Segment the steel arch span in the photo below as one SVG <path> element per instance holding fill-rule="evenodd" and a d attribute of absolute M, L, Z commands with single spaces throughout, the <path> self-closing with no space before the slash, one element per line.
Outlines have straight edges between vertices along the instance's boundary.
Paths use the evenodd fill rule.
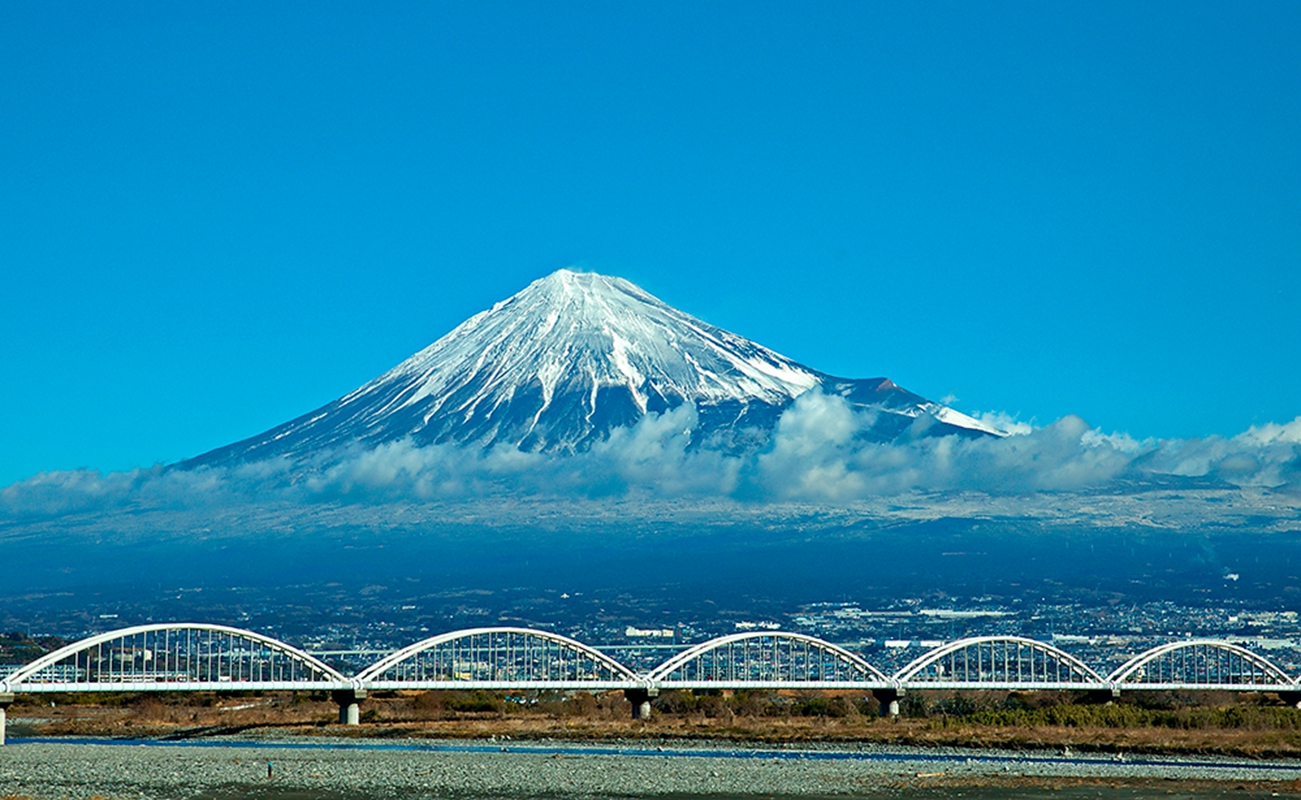
<path fill-rule="evenodd" d="M 1089 666 L 1070 654 L 1044 642 L 1017 636 L 984 636 L 957 640 L 925 653 L 900 670 L 893 678 L 896 683 L 907 688 L 926 689 L 1100 689 L 1107 687 L 1107 681 Z"/>
<path fill-rule="evenodd" d="M 496 627 L 461 630 L 434 636 L 393 653 L 359 673 L 356 680 L 369 689 L 615 689 L 644 688 L 645 681 L 624 665 L 594 648 L 562 635 L 528 628 Z"/>
<path fill-rule="evenodd" d="M 88 637 L 47 654 L 6 676 L 0 686 L 1 691 L 42 692 L 256 690 L 329 690 L 354 685 L 345 676 L 308 653 L 273 638 L 239 628 L 201 623 L 167 623 L 129 627 Z"/>
<path fill-rule="evenodd" d="M 1261 689 L 1266 690 L 1297 690 L 1297 681 L 1282 669 L 1264 657 L 1238 645 L 1221 640 L 1194 639 L 1157 646 L 1132 658 L 1109 675 L 1108 681 L 1118 688 L 1167 689 L 1214 689 L 1236 691 Z"/>
<path fill-rule="evenodd" d="M 859 656 L 838 646 L 814 637 L 795 633 L 759 631 L 722 636 L 696 645 L 672 657 L 650 672 L 646 679 L 655 686 L 665 688 L 886 688 L 892 685 L 889 678 Z"/>

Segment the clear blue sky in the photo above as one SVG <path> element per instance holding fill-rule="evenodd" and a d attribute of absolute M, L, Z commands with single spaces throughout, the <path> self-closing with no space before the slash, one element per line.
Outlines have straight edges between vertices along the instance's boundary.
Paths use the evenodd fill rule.
<path fill-rule="evenodd" d="M 1170 438 L 1232 433 L 1301 412 L 1301 3 L 490 3 L 464 3 L 3 3 L 0 20 L 0 485 L 52 468 L 124 469 L 180 459 L 261 431 L 343 394 L 535 278 L 570 264 L 625 276 L 675 305 L 823 371 L 854 377 L 885 375 L 933 399 L 953 395 L 960 410 L 1002 410 L 1044 423 L 1073 412 L 1108 431 Z"/>

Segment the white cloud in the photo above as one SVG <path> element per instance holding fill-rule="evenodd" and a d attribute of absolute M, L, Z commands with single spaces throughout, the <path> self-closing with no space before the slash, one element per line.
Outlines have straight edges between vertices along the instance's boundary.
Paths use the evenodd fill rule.
<path fill-rule="evenodd" d="M 1253 426 L 1243 433 L 1228 439 L 1216 436 L 1197 439 L 1161 441 L 1151 454 L 1141 460 L 1143 467 L 1154 471 L 1178 475 L 1217 478 L 1233 484 L 1274 488 L 1301 485 L 1301 416 L 1289 423 Z"/>
<path fill-rule="evenodd" d="M 1235 437 L 1235 441 L 1239 441 L 1247 446 L 1265 446 L 1277 444 L 1296 444 L 1301 443 L 1301 415 L 1290 422 L 1283 424 L 1269 423 L 1262 426 L 1253 426 L 1243 433 Z"/>
<path fill-rule="evenodd" d="M 871 428 L 872 416 L 857 415 L 843 398 L 811 390 L 800 396 L 778 421 L 770 450 L 758 456 L 756 474 L 759 485 L 767 495 L 781 499 L 844 500 L 863 495 L 868 489 L 869 476 L 853 468 L 852 463 L 857 450 L 854 436 Z"/>
<path fill-rule="evenodd" d="M 979 421 L 1011 435 L 1026 435 L 1034 431 L 1033 423 L 1020 421 L 1016 416 L 1001 412 L 979 412 L 973 416 Z"/>
<path fill-rule="evenodd" d="M 1240 485 L 1294 489 L 1301 486 L 1301 417 L 1288 423 L 1256 426 L 1235 437 L 1142 442 L 1122 433 L 1105 434 L 1072 415 L 1040 428 L 1003 415 L 984 414 L 980 418 L 1016 435 L 1000 438 L 926 437 L 927 419 L 917 421 L 911 437 L 889 445 L 870 439 L 876 415 L 855 410 L 843 398 L 808 391 L 781 416 L 766 446 L 740 454 L 697 442 L 695 409 L 687 407 L 648 416 L 576 456 L 550 456 L 500 447 L 485 451 L 442 445 L 418 447 L 408 440 L 341 452 L 313 467 L 276 460 L 231 468 L 153 469 L 109 474 L 87 471 L 43 473 L 0 490 L 0 517 L 36 517 L 139 507 L 190 508 L 244 503 L 251 500 L 377 502 L 504 496 L 734 497 L 756 502 L 799 501 L 834 504 L 913 491 L 977 491 L 1001 495 L 1099 488 L 1121 475 L 1149 472 L 1217 479 Z"/>
<path fill-rule="evenodd" d="M 1108 447 L 1132 455 L 1137 455 L 1152 449 L 1156 445 L 1153 440 L 1140 441 L 1135 439 L 1126 433 L 1116 433 L 1104 434 L 1099 428 L 1086 431 L 1081 440 L 1086 444 L 1095 447 Z"/>

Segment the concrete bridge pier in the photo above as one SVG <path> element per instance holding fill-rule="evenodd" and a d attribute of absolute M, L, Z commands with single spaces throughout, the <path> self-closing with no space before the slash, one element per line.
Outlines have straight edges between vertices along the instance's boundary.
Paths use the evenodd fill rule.
<path fill-rule="evenodd" d="M 1087 692 L 1087 699 L 1089 703 L 1094 704 L 1108 705 L 1114 703 L 1120 696 L 1120 689 L 1114 687 L 1109 689 L 1095 690 L 1091 690 Z"/>
<path fill-rule="evenodd" d="M 900 714 L 900 698 L 905 695 L 905 691 L 902 687 L 895 689 L 876 689 L 872 690 L 872 695 L 877 699 L 880 706 L 880 712 L 882 717 L 897 718 Z"/>
<path fill-rule="evenodd" d="M 349 689 L 345 690 L 336 690 L 331 693 L 332 700 L 339 706 L 339 724 L 350 725 L 359 725 L 359 702 L 367 698 L 367 692 L 363 689 Z"/>
<path fill-rule="evenodd" d="M 4 692 L 0 694 L 0 746 L 5 745 L 6 732 L 5 732 L 7 720 L 7 709 L 14 701 L 15 697 L 13 693 L 9 692 Z"/>
<path fill-rule="evenodd" d="M 652 688 L 643 688 L 641 689 L 624 689 L 624 696 L 630 703 L 632 707 L 632 719 L 650 720 L 651 715 L 651 698 L 658 696 L 658 689 Z"/>

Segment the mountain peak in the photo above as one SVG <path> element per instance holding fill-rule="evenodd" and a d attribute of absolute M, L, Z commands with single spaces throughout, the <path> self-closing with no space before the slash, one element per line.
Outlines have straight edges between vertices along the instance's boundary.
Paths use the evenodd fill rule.
<path fill-rule="evenodd" d="M 512 297 L 470 319 L 375 382 L 359 389 L 360 394 L 396 379 L 418 382 L 401 402 L 411 404 L 431 396 L 455 396 L 472 384 L 499 394 L 538 394 L 537 416 L 546 415 L 557 396 L 580 389 L 587 399 L 581 403 L 585 416 L 613 414 L 630 422 L 649 412 L 661 412 L 687 401 L 763 398 L 770 402 L 785 402 L 820 383 L 819 374 L 754 343 L 717 328 L 676 309 L 624 279 L 562 269 L 536 281 Z M 456 405 L 458 411 L 471 411 L 489 396 L 480 391 Z M 603 394 L 622 410 L 600 407 Z M 549 449 L 548 443 L 533 442 L 524 446 Z"/>
<path fill-rule="evenodd" d="M 624 279 L 562 268 L 473 317 L 391 370 L 331 404 L 256 437 L 201 456 L 186 463 L 199 464 L 280 456 L 302 459 L 326 450 L 354 444 L 371 445 L 408 438 L 417 444 L 447 443 L 484 447 L 506 445 L 528 451 L 571 452 L 585 450 L 615 429 L 689 403 L 695 407 L 699 424 L 692 441 L 710 440 L 729 448 L 762 441 L 797 396 L 816 387 L 878 414 L 874 435 L 884 441 L 902 435 L 919 416 L 935 420 L 934 433 L 997 434 L 995 430 L 953 410 L 903 390 L 884 378 L 857 380 L 835 378 L 799 364 L 756 343 L 703 322 L 663 302 Z"/>
<path fill-rule="evenodd" d="M 542 299 L 560 306 L 596 302 L 621 295 L 632 295 L 654 300 L 638 287 L 624 279 L 592 272 L 584 272 L 565 268 L 558 270 L 529 284 L 525 289 L 508 299 L 496 304 L 495 309 L 520 299 Z"/>
<path fill-rule="evenodd" d="M 534 312 L 545 310 L 545 315 L 575 321 L 599 322 L 608 320 L 616 323 L 620 314 L 633 313 L 639 315 L 645 312 L 648 306 L 671 310 L 672 308 L 627 280 L 617 277 L 568 269 L 560 269 L 531 283 L 517 294 L 495 304 L 490 310 L 468 320 L 467 324 L 482 316 L 509 313 L 511 308 L 524 308 Z"/>
<path fill-rule="evenodd" d="M 595 272 L 566 268 L 562 268 L 534 281 L 521 294 L 534 287 L 556 288 L 567 293 L 577 292 L 596 293 L 607 291 L 631 291 L 644 294 L 640 288 L 625 279 L 615 276 L 608 276 Z"/>

